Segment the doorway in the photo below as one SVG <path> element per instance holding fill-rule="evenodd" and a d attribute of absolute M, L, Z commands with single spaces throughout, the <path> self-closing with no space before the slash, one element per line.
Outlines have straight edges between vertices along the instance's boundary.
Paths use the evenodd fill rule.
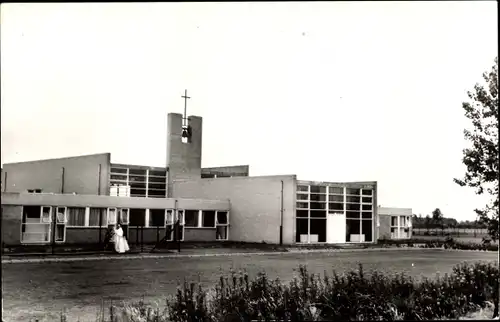
<path fill-rule="evenodd" d="M 341 244 L 346 242 L 346 217 L 344 213 L 339 212 L 337 213 L 327 213 L 327 243 L 334 244 Z"/>

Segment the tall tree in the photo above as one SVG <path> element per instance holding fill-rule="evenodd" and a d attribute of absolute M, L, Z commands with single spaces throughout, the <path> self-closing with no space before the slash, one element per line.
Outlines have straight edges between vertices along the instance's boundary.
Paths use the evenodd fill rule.
<path fill-rule="evenodd" d="M 440 209 L 438 208 L 436 208 L 432 213 L 432 220 L 435 226 L 440 227 L 443 233 L 443 225 L 442 225 L 444 217 Z"/>
<path fill-rule="evenodd" d="M 488 193 L 490 200 L 483 209 L 474 209 L 478 216 L 479 221 L 487 226 L 489 234 L 494 241 L 499 240 L 499 168 L 498 101 L 498 57 L 496 57 L 491 71 L 483 74 L 484 84 L 476 84 L 473 91 L 468 93 L 470 101 L 462 104 L 466 117 L 472 122 L 472 130 L 466 129 L 464 131 L 465 138 L 472 146 L 463 150 L 463 162 L 466 167 L 466 172 L 463 179 L 453 179 L 457 184 L 474 188 L 477 194 L 481 194 Z"/>

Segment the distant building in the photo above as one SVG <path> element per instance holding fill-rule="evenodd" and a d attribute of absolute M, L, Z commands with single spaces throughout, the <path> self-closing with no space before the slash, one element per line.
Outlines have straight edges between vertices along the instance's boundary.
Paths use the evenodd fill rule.
<path fill-rule="evenodd" d="M 129 239 L 136 240 L 137 227 L 143 227 L 144 242 L 155 242 L 159 228 L 163 234 L 179 218 L 184 241 L 208 241 L 223 240 L 290 244 L 327 243 L 372 243 L 383 236 L 391 238 L 406 238 L 410 236 L 406 229 L 411 219 L 411 209 L 385 211 L 377 206 L 377 182 L 320 182 L 297 180 L 296 175 L 249 176 L 249 165 L 223 167 L 201 168 L 202 136 L 202 117 L 192 116 L 188 118 L 189 134 L 181 114 L 169 113 L 168 118 L 166 168 L 111 163 L 111 154 L 107 153 L 55 159 L 5 164 L 2 173 L 2 241 L 7 245 L 60 243 L 71 244 L 100 242 L 107 226 L 122 223 Z M 187 132 L 190 140 L 184 140 Z M 395 223 L 391 216 L 397 216 Z M 390 216 L 390 225 L 386 222 Z"/>

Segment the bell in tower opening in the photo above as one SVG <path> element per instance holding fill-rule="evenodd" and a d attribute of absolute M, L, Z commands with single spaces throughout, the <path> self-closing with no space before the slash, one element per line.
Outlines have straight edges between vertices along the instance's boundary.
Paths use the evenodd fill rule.
<path fill-rule="evenodd" d="M 192 135 L 192 129 L 190 125 L 186 125 L 188 126 L 183 126 L 182 131 L 181 138 L 183 143 L 191 143 Z"/>

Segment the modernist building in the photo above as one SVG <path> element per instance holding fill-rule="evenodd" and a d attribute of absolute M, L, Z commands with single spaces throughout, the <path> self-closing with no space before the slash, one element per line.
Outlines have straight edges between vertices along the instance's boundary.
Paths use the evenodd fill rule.
<path fill-rule="evenodd" d="M 262 242 L 278 244 L 315 243 L 360 243 L 375 242 L 380 238 L 409 238 L 411 209 L 385 209 L 377 206 L 377 182 L 317 182 L 298 180 L 295 175 L 264 176 L 249 176 L 249 165 L 208 168 L 201 168 L 202 134 L 202 117 L 192 116 L 186 119 L 181 114 L 169 113 L 168 118 L 166 168 L 112 163 L 110 153 L 56 159 L 4 164 L 2 174 L 2 242 L 8 245 L 58 243 L 72 244 L 85 243 L 96 243 L 102 240 L 105 228 L 118 222 L 123 225 L 129 240 L 136 240 L 139 226 L 144 242 L 155 242 L 178 218 L 181 223 L 183 241 L 205 241 L 226 240 L 246 242 Z"/>

